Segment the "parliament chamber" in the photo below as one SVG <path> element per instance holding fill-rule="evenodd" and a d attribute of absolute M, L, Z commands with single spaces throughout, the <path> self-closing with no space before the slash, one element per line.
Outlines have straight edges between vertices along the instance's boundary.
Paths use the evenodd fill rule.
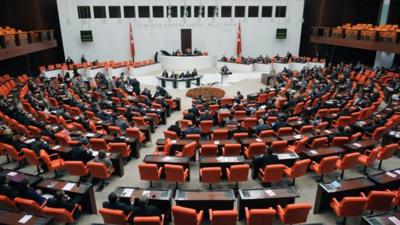
<path fill-rule="evenodd" d="M 400 115 L 399 18 L 400 2 L 393 0 L 367 0 L 362 4 L 355 0 L 291 0 L 287 1 L 263 0 L 236 1 L 192 0 L 185 1 L 137 0 L 82 1 L 78 0 L 3 0 L 0 6 L 0 224 L 13 225 L 21 224 L 44 225 L 67 224 L 100 225 L 110 224 L 123 225 L 267 225 L 290 224 L 325 225 L 341 224 L 356 225 L 400 225 Z"/>

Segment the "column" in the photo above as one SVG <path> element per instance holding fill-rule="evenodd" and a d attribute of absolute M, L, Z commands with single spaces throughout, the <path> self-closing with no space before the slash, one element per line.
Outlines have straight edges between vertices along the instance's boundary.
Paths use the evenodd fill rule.
<path fill-rule="evenodd" d="M 388 68 L 392 66 L 394 59 L 395 55 L 394 53 L 390 53 L 379 51 L 377 51 L 376 54 L 374 66 L 374 68 L 379 66 L 383 66 L 384 68 Z M 381 9 L 380 13 L 380 17 L 378 23 L 379 25 L 383 25 L 387 23 L 388 16 L 389 12 L 390 2 L 392 0 L 383 0 Z"/>

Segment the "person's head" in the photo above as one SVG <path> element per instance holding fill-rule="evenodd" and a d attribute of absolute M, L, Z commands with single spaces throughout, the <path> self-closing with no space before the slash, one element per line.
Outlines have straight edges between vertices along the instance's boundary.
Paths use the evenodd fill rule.
<path fill-rule="evenodd" d="M 339 126 L 338 129 L 338 131 L 343 132 L 344 131 L 344 127 L 343 126 Z"/>
<path fill-rule="evenodd" d="M 147 197 L 143 196 L 142 195 L 139 199 L 139 206 L 145 208 L 143 207 L 147 207 L 149 205 L 149 201 Z"/>
<path fill-rule="evenodd" d="M 64 191 L 60 190 L 58 190 L 58 192 L 57 190 L 54 196 L 56 198 L 54 199 L 61 200 L 63 199 L 65 195 Z"/>
<path fill-rule="evenodd" d="M 108 201 L 111 203 L 116 203 L 118 200 L 118 196 L 113 192 L 111 192 L 108 196 Z"/>
<path fill-rule="evenodd" d="M 228 118 L 231 120 L 235 117 L 231 114 L 229 114 Z"/>
<path fill-rule="evenodd" d="M 99 151 L 98 156 L 101 160 L 102 159 L 106 158 L 106 153 L 103 151 Z"/>
<path fill-rule="evenodd" d="M 264 124 L 264 120 L 261 118 L 258 120 L 258 124 Z"/>
<path fill-rule="evenodd" d="M 344 129 L 346 131 L 351 131 L 351 127 L 349 126 L 345 126 Z"/>
<path fill-rule="evenodd" d="M 241 92 L 239 91 L 237 91 L 237 95 L 241 95 Z"/>

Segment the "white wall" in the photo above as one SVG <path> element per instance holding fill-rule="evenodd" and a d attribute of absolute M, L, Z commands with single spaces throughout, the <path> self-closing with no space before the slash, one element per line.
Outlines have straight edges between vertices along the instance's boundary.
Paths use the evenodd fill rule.
<path fill-rule="evenodd" d="M 129 23 L 132 23 L 136 53 L 135 60 L 140 60 L 153 58 L 155 52 L 162 49 L 170 51 L 180 48 L 180 29 L 187 28 L 192 29 L 192 47 L 207 51 L 211 54 L 215 54 L 219 57 L 224 54 L 228 57 L 236 53 L 236 45 L 237 23 L 241 22 L 242 48 L 242 56 L 255 56 L 267 54 L 271 56 L 277 54 L 284 55 L 288 50 L 297 56 L 299 50 L 302 22 L 304 0 L 188 0 L 184 1 L 180 0 L 57 0 L 65 57 L 69 56 L 78 62 L 82 53 L 89 60 L 130 60 L 129 39 Z M 247 6 L 245 18 L 219 18 L 194 18 L 194 7 L 198 5 L 205 5 L 207 15 L 207 5 L 217 5 L 221 15 L 221 6 L 227 5 L 254 6 L 260 6 L 259 18 L 247 18 Z M 136 18 L 124 18 L 123 9 L 124 5 L 169 6 L 167 5 L 178 6 L 178 18 L 167 18 L 167 10 L 164 6 L 164 18 L 137 18 L 139 10 L 136 6 Z M 94 19 L 92 6 L 106 6 L 107 19 Z M 91 19 L 79 19 L 77 6 L 91 6 Z M 115 19 L 109 18 L 107 6 L 115 6 L 120 5 L 122 18 Z M 80 30 L 92 30 L 94 42 L 83 43 L 80 39 Z M 192 7 L 192 18 L 180 18 L 180 7 L 185 4 Z M 261 18 L 261 6 L 273 6 L 272 18 Z M 275 18 L 275 6 L 287 6 L 286 18 Z M 276 28 L 287 28 L 287 39 L 277 41 L 276 37 Z M 234 6 L 231 14 L 234 16 Z M 150 8 L 150 17 L 153 12 Z"/>

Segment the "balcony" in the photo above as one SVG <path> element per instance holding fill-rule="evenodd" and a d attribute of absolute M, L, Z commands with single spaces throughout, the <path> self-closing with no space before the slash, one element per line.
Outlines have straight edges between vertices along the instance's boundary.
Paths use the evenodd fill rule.
<path fill-rule="evenodd" d="M 384 52 L 400 54 L 400 31 L 387 31 L 365 30 L 348 29 L 327 27 L 313 27 L 312 34 L 310 37 L 310 42 L 314 43 L 346 47 L 362 49 L 374 51 L 384 51 Z"/>

